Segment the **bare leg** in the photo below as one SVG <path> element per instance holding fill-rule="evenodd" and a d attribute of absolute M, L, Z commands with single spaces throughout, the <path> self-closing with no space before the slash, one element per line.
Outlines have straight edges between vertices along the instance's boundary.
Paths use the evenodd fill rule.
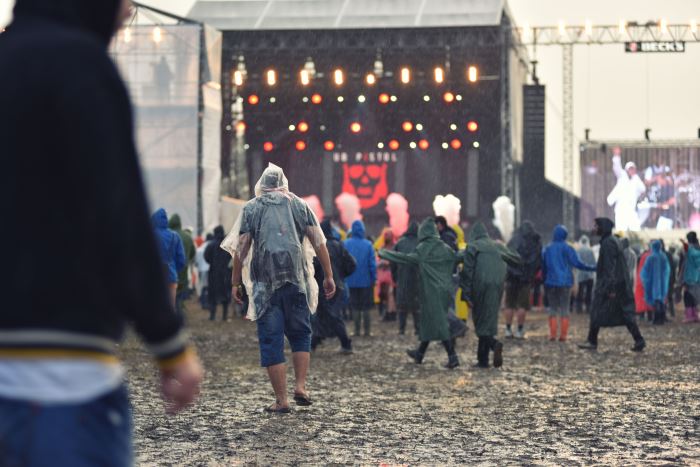
<path fill-rule="evenodd" d="M 276 397 L 276 402 L 278 407 L 289 407 L 286 388 L 286 364 L 282 363 L 267 367 L 267 371 Z M 296 366 L 296 357 L 295 359 L 295 368 Z"/>
<path fill-rule="evenodd" d="M 514 310 L 509 308 L 504 308 L 504 313 L 505 321 L 507 325 L 512 325 L 513 318 L 514 314 Z"/>
<path fill-rule="evenodd" d="M 296 381 L 295 388 L 295 394 L 307 395 L 305 386 L 309 367 L 310 365 L 310 352 L 294 352 L 292 355 Z"/>
<path fill-rule="evenodd" d="M 526 310 L 521 308 L 520 307 L 517 311 L 517 323 L 519 327 L 524 325 L 526 317 Z"/>

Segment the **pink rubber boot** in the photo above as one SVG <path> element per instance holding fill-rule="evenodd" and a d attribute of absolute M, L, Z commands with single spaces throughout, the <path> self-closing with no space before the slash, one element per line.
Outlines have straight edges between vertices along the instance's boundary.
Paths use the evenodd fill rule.
<path fill-rule="evenodd" d="M 685 311 L 685 317 L 683 321 L 685 323 L 691 323 L 696 322 L 698 321 L 698 317 L 697 310 L 695 307 L 687 307 Z"/>

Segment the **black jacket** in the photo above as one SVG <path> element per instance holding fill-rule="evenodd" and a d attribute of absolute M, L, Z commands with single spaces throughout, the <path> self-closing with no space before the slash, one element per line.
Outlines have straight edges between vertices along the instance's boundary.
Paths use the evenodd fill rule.
<path fill-rule="evenodd" d="M 231 255 L 220 247 L 225 237 L 225 233 L 222 226 L 217 226 L 214 231 L 214 238 L 207 245 L 204 252 L 204 258 L 210 266 L 208 274 L 208 293 L 211 304 L 226 303 L 231 303 L 232 276 L 231 259 Z"/>
<path fill-rule="evenodd" d="M 185 348 L 186 339 L 168 296 L 161 262 L 153 235 L 135 149 L 131 106 L 123 83 L 106 51 L 117 17 L 119 0 L 17 0 L 12 23 L 0 37 L 0 137 L 3 168 L 0 172 L 0 208 L 5 222 L 0 243 L 9 247 L 3 261 L 4 277 L 0 283 L 0 293 L 5 301 L 0 316 L 0 353 L 42 349 L 49 354 L 69 350 L 111 353 L 129 321 L 161 360 L 179 355 Z"/>
<path fill-rule="evenodd" d="M 541 237 L 535 230 L 533 225 L 528 221 L 524 221 L 521 225 L 514 233 L 511 239 L 508 243 L 508 248 L 518 253 L 522 260 L 521 265 L 517 266 L 508 265 L 507 282 L 514 285 L 532 285 L 535 281 L 538 272 L 542 266 L 542 252 L 543 248 L 542 244 Z"/>
<path fill-rule="evenodd" d="M 342 242 L 335 237 L 332 226 L 328 220 L 324 220 L 320 225 L 326 238 L 326 246 L 328 250 L 336 288 L 336 293 L 330 301 L 334 303 L 338 300 L 342 300 L 345 285 L 344 280 L 355 271 L 357 265 L 355 259 L 344 246 Z M 319 303 L 326 301 L 323 291 L 324 272 L 320 262 L 316 256 L 314 259 L 314 275 L 319 287 Z"/>

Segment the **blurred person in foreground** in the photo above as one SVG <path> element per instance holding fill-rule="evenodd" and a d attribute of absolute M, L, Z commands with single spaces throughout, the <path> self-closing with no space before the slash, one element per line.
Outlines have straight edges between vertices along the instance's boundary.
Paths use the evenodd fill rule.
<path fill-rule="evenodd" d="M 312 335 L 311 316 L 318 304 L 318 288 L 314 277 L 313 258 L 317 255 L 324 273 L 323 283 L 325 298 L 329 300 L 335 295 L 336 287 L 325 237 L 315 215 L 306 202 L 289 191 L 288 181 L 281 168 L 270 163 L 255 186 L 255 197 L 246 203 L 230 234 L 220 246 L 233 256 L 233 291 L 237 303 L 243 304 L 243 285 L 251 297 L 247 317 L 256 322 L 260 348 L 261 366 L 266 369 L 276 397 L 276 402 L 265 408 L 266 412 L 281 414 L 290 412 L 286 384 L 285 335 L 291 347 L 296 381 L 293 400 L 300 406 L 308 406 L 312 403 L 306 388 L 306 380 L 309 367 Z"/>
<path fill-rule="evenodd" d="M 31 249 L 10 249 L 5 258 L 10 267 L 20 272 L 5 279 L 1 291 L 5 300 L 0 318 L 0 464 L 5 465 L 40 466 L 130 466 L 133 462 L 131 411 L 124 382 L 124 371 L 116 357 L 116 347 L 129 321 L 159 363 L 162 393 L 168 412 L 177 412 L 194 401 L 202 378 L 202 369 L 168 295 L 164 273 L 150 222 L 135 149 L 129 97 L 106 48 L 113 34 L 130 13 L 129 2 L 116 0 L 17 0 L 13 22 L 0 37 L 0 140 L 3 146 L 4 166 L 0 176 L 0 207 L 8 224 L 23 226 L 21 241 L 31 244 Z M 12 229 L 5 229 L 2 243 L 19 244 Z M 36 207 L 48 204 L 49 208 L 37 217 Z"/>
<path fill-rule="evenodd" d="M 646 345 L 640 331 L 634 315 L 635 305 L 632 286 L 620 242 L 612 233 L 614 225 L 613 221 L 607 218 L 596 218 L 592 234 L 600 237 L 600 249 L 596 272 L 596 282 L 590 320 L 589 334 L 586 342 L 578 346 L 583 349 L 596 350 L 598 343 L 598 335 L 601 327 L 611 327 L 625 325 L 634 339 L 633 351 L 638 352 L 642 351 Z"/>
<path fill-rule="evenodd" d="M 518 254 L 490 238 L 483 223 L 477 222 L 471 230 L 467 247 L 463 254 L 463 268 L 460 274 L 460 283 L 463 299 L 469 303 L 478 338 L 477 357 L 477 368 L 489 368 L 489 352 L 493 351 L 493 367 L 501 367 L 503 363 L 503 344 L 495 338 L 498 330 L 498 317 L 507 271 L 507 266 L 519 266 L 521 260 Z"/>

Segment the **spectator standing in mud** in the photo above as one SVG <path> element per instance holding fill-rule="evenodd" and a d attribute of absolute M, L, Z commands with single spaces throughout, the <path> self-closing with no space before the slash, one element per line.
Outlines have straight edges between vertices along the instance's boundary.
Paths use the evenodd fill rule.
<path fill-rule="evenodd" d="M 27 244 L 29 248 L 11 248 L 3 254 L 5 265 L 20 273 L 4 276 L 1 290 L 4 302 L 0 318 L 0 463 L 4 466 L 131 466 L 133 462 L 131 409 L 124 381 L 124 371 L 115 354 L 127 323 L 131 323 L 159 364 L 162 394 L 170 412 L 179 411 L 196 399 L 203 372 L 168 294 L 163 266 L 151 225 L 135 147 L 128 92 L 106 50 L 115 31 L 130 15 L 130 2 L 117 0 L 16 0 L 13 22 L 0 37 L 0 136 L 3 148 L 3 169 L 0 173 L 0 209 L 8 225 L 21 225 L 23 229 L 3 229 L 3 244 Z M 51 207 L 37 217 L 37 205 L 48 202 Z"/>
<path fill-rule="evenodd" d="M 448 355 L 448 361 L 444 366 L 451 369 L 459 366 L 459 360 L 451 340 L 447 316 L 449 307 L 454 299 L 452 292 L 452 275 L 458 259 L 457 255 L 447 244 L 440 240 L 435 222 L 431 217 L 421 223 L 418 233 L 418 245 L 413 253 L 404 253 L 396 251 L 380 250 L 378 255 L 384 259 L 401 264 L 410 264 L 418 266 L 420 279 L 420 303 L 421 315 L 419 329 L 420 346 L 415 350 L 407 350 L 408 355 L 418 364 L 422 363 L 426 351 L 431 341 L 441 341 Z"/>
<path fill-rule="evenodd" d="M 568 232 L 563 225 L 556 225 L 553 231 L 552 241 L 542 252 L 542 267 L 549 319 L 549 340 L 554 341 L 557 337 L 557 317 L 559 317 L 560 331 L 559 340 L 564 343 L 567 339 L 569 324 L 569 312 L 571 291 L 574 281 L 573 268 L 591 272 L 595 271 L 597 267 L 582 262 L 574 248 L 567 243 Z"/>
<path fill-rule="evenodd" d="M 520 256 L 513 251 L 489 238 L 486 228 L 482 223 L 477 222 L 470 233 L 467 249 L 463 253 L 463 268 L 460 274 L 460 283 L 463 299 L 469 303 L 478 338 L 477 359 L 477 367 L 488 368 L 490 351 L 494 352 L 493 361 L 494 367 L 500 367 L 503 363 L 502 353 L 503 349 L 503 344 L 495 338 L 498 331 L 498 320 L 499 312 L 507 270 L 507 265 L 518 266 L 520 262 Z"/>
<path fill-rule="evenodd" d="M 189 267 L 194 263 L 196 251 L 193 239 L 190 233 L 183 229 L 181 220 L 179 214 L 174 214 L 170 217 L 168 226 L 171 230 L 178 234 L 181 240 L 183 246 L 186 264 L 183 268 L 178 271 L 178 281 L 176 295 L 176 310 L 183 315 L 185 311 L 184 305 L 184 301 L 187 297 L 189 290 Z"/>
<path fill-rule="evenodd" d="M 231 286 L 232 269 L 230 265 L 231 261 L 230 255 L 219 247 L 225 238 L 224 226 L 217 226 L 214 230 L 212 239 L 207 242 L 207 246 L 204 252 L 204 260 L 209 264 L 208 277 L 208 306 L 210 313 L 210 321 L 216 320 L 216 311 L 219 304 L 221 304 L 223 309 L 222 320 L 227 322 L 228 316 L 228 308 L 231 302 Z"/>
<path fill-rule="evenodd" d="M 686 235 L 688 242 L 687 250 L 684 257 L 682 279 L 686 290 L 685 294 L 689 296 L 683 300 L 686 302 L 685 323 L 697 322 L 699 320 L 698 316 L 697 305 L 700 301 L 700 245 L 696 232 L 692 231 Z"/>
<path fill-rule="evenodd" d="M 585 271 L 581 271 L 577 274 L 578 290 L 576 300 L 576 309 L 577 313 L 582 313 L 585 307 L 586 313 L 590 313 L 590 309 L 592 301 L 592 295 L 595 276 L 593 272 Z M 587 235 L 582 235 L 579 241 L 579 247 L 577 252 L 581 261 L 587 264 L 596 264 L 594 253 L 590 247 L 590 240 Z"/>
<path fill-rule="evenodd" d="M 345 240 L 344 245 L 356 261 L 356 270 L 346 278 L 345 283 L 349 290 L 350 298 L 349 304 L 353 317 L 354 322 L 355 336 L 359 336 L 362 324 L 364 323 L 364 335 L 368 338 L 371 334 L 371 323 L 370 312 L 374 302 L 374 285 L 377 280 L 377 269 L 375 251 L 372 244 L 365 236 L 365 227 L 362 221 L 356 219 L 351 226 L 350 238 Z"/>
<path fill-rule="evenodd" d="M 203 308 L 207 308 L 209 303 L 208 298 L 208 278 L 210 267 L 208 262 L 204 258 L 204 253 L 208 244 L 213 238 L 213 234 L 207 234 L 204 242 L 197 248 L 196 253 L 195 261 L 199 276 L 197 282 L 197 286 L 200 303 Z"/>
<path fill-rule="evenodd" d="M 646 345 L 638 326 L 634 314 L 635 306 L 632 286 L 621 246 L 617 238 L 612 235 L 613 221 L 607 218 L 596 218 L 592 234 L 601 237 L 599 255 L 596 272 L 596 283 L 588 337 L 586 342 L 578 346 L 583 349 L 596 350 L 598 343 L 598 335 L 601 327 L 609 327 L 625 325 L 634 339 L 635 343 L 632 350 L 636 352 L 642 351 Z"/>
<path fill-rule="evenodd" d="M 318 288 L 313 277 L 313 256 L 318 256 L 324 275 L 323 287 L 326 299 L 332 299 L 336 290 L 326 240 L 314 213 L 304 201 L 289 191 L 288 182 L 281 168 L 270 163 L 255 186 L 255 198 L 247 202 L 232 231 L 221 246 L 233 256 L 233 289 L 237 303 L 243 304 L 243 284 L 251 297 L 248 307 L 248 318 L 256 322 L 260 347 L 261 366 L 266 368 L 276 397 L 276 402 L 264 409 L 268 413 L 289 413 L 284 348 L 284 339 L 286 335 L 292 350 L 296 381 L 293 400 L 300 406 L 312 405 L 306 389 L 306 379 L 309 368 L 312 332 L 310 320 L 318 302 Z"/>
<path fill-rule="evenodd" d="M 179 271 L 186 267 L 186 262 L 184 250 L 180 237 L 173 231 L 168 228 L 168 220 L 166 210 L 161 207 L 153 214 L 151 218 L 160 250 L 161 257 L 166 274 L 169 289 L 172 302 L 176 304 Z"/>
<path fill-rule="evenodd" d="M 397 287 L 396 291 L 397 301 L 396 299 L 399 316 L 399 334 L 403 335 L 405 332 L 408 314 L 412 316 L 416 336 L 419 332 L 419 286 L 420 282 L 419 270 L 417 266 L 413 264 L 402 264 L 391 262 L 392 274 L 396 279 Z M 414 252 L 418 244 L 418 225 L 415 221 L 409 225 L 408 229 L 395 245 L 394 250 L 400 253 L 409 254 Z"/>
<path fill-rule="evenodd" d="M 659 325 L 664 324 L 666 320 L 665 311 L 665 301 L 668 295 L 668 291 L 670 280 L 670 266 L 667 258 L 662 249 L 661 241 L 656 240 L 651 243 L 651 254 L 647 259 L 641 272 L 641 278 L 644 285 L 645 301 L 653 306 L 654 310 L 653 324 Z"/>

